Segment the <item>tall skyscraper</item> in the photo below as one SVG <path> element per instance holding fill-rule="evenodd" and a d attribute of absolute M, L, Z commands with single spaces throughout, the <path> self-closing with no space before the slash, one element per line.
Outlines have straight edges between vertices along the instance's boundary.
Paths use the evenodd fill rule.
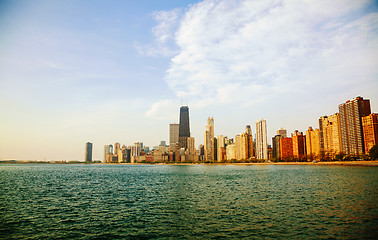
<path fill-rule="evenodd" d="M 340 120 L 339 113 L 335 113 L 335 114 L 328 116 L 324 116 L 320 117 L 319 122 L 320 136 L 320 140 L 321 152 L 325 154 L 327 156 L 334 158 L 336 154 L 338 154 L 342 152 L 342 148 L 340 128 Z"/>
<path fill-rule="evenodd" d="M 114 155 L 117 155 L 118 156 L 119 151 L 121 147 L 120 143 L 118 142 L 116 142 L 114 148 Z"/>
<path fill-rule="evenodd" d="M 261 119 L 256 122 L 256 158 L 259 159 L 268 159 L 268 153 L 267 134 L 267 129 L 266 120 L 262 119 Z"/>
<path fill-rule="evenodd" d="M 303 155 L 307 154 L 306 153 L 305 144 L 306 142 L 305 137 L 302 132 L 297 131 L 299 130 L 294 130 L 296 131 L 292 134 L 293 150 L 293 156 L 298 159 L 301 159 Z"/>
<path fill-rule="evenodd" d="M 188 106 L 181 106 L 180 108 L 180 112 L 179 131 L 179 143 L 181 148 L 183 148 L 187 149 L 187 138 L 190 137 L 190 133 L 189 114 L 189 110 Z"/>
<path fill-rule="evenodd" d="M 93 144 L 89 142 L 87 142 L 85 146 L 85 162 L 92 162 L 92 152 Z"/>
<path fill-rule="evenodd" d="M 113 152 L 113 145 L 105 145 L 104 148 L 104 161 L 102 162 L 106 162 L 107 158 L 107 155 L 111 154 L 112 156 Z"/>
<path fill-rule="evenodd" d="M 306 138 L 305 136 L 306 142 L 306 148 L 307 156 L 311 159 L 319 159 L 321 156 L 320 134 L 320 130 L 318 129 L 313 130 L 312 126 L 311 128 L 310 126 L 306 132 Z"/>
<path fill-rule="evenodd" d="M 364 139 L 365 148 L 365 152 L 368 153 L 372 147 L 378 143 L 378 115 L 377 113 L 373 113 L 369 115 L 362 118 L 363 133 Z"/>
<path fill-rule="evenodd" d="M 226 140 L 227 137 L 226 137 L 222 135 L 218 135 L 217 140 L 217 160 L 218 162 L 226 160 L 225 158 Z"/>
<path fill-rule="evenodd" d="M 210 116 L 207 120 L 206 131 L 205 129 L 204 137 L 204 141 L 205 157 L 206 161 L 213 161 L 215 160 L 214 141 L 214 120 L 213 116 L 211 119 Z"/>
<path fill-rule="evenodd" d="M 175 150 L 175 144 L 178 143 L 179 139 L 179 124 L 175 123 L 171 123 L 173 124 L 169 124 L 169 141 L 172 152 L 173 151 Z"/>
<path fill-rule="evenodd" d="M 361 97 L 356 97 L 355 99 L 349 100 L 345 103 L 339 105 L 340 123 L 341 135 L 342 145 L 342 149 L 343 153 L 350 155 L 354 155 L 358 156 L 364 153 L 363 133 L 362 128 L 362 124 L 361 117 L 367 116 L 371 113 L 370 104 L 370 100 L 365 100 Z"/>

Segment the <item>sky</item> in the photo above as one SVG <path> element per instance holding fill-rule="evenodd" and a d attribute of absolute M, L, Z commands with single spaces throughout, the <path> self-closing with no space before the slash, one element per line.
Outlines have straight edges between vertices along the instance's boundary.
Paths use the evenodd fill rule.
<path fill-rule="evenodd" d="M 146 1 L 99 1 L 93 0 L 71 1 L 48 1 L 0 0 L 0 159 L 35 160 L 84 160 L 85 142 L 93 142 L 93 160 L 102 160 L 104 145 L 119 142 L 126 145 L 141 142 L 150 147 L 158 145 L 162 140 L 169 142 L 169 123 L 178 123 L 180 102 L 189 106 L 191 134 L 196 138 L 196 146 L 202 144 L 207 117 L 214 117 L 216 135 L 224 135 L 232 138 L 243 131 L 248 123 L 255 135 L 255 121 L 263 118 L 267 121 L 268 143 L 281 126 L 291 133 L 297 129 L 304 132 L 311 126 L 318 129 L 318 117 L 338 113 L 338 105 L 358 96 L 370 99 L 372 112 L 378 112 L 378 4 L 374 1 L 337 0 L 331 1 L 265 0 Z"/>

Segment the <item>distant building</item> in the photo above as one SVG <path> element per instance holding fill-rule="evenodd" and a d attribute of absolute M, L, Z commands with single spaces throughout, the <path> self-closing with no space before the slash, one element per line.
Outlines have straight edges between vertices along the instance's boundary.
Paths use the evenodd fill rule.
<path fill-rule="evenodd" d="M 287 138 L 282 138 L 280 139 L 280 143 L 281 149 L 280 147 L 281 152 L 280 155 L 282 160 L 291 160 L 289 159 L 293 158 L 293 143 L 292 138 L 286 137 Z"/>
<path fill-rule="evenodd" d="M 121 147 L 120 148 L 120 143 L 118 142 L 116 142 L 114 148 L 114 154 L 117 155 L 118 155 L 118 153 Z"/>
<path fill-rule="evenodd" d="M 358 156 L 364 153 L 363 133 L 362 128 L 362 123 L 361 119 L 362 117 L 370 115 L 371 111 L 370 106 L 370 100 L 365 100 L 361 97 L 356 97 L 355 99 L 349 100 L 345 103 L 339 105 L 340 123 L 341 134 L 342 146 L 342 152 L 349 155 L 353 155 Z"/>
<path fill-rule="evenodd" d="M 175 149 L 175 144 L 178 143 L 179 139 L 179 124 L 175 123 L 171 123 L 170 125 L 169 123 L 169 143 L 172 151 L 173 150 Z"/>
<path fill-rule="evenodd" d="M 281 127 L 282 128 L 278 129 L 276 135 L 282 136 L 282 138 L 288 137 L 287 136 L 287 130 Z"/>
<path fill-rule="evenodd" d="M 320 139 L 321 153 L 323 153 L 327 156 L 334 158 L 336 154 L 338 154 L 342 152 L 342 146 L 340 128 L 340 120 L 339 113 L 335 113 L 335 114 L 328 116 L 324 116 L 320 117 L 319 121 Z"/>
<path fill-rule="evenodd" d="M 236 159 L 235 144 L 236 143 L 232 143 L 232 144 L 226 146 L 226 154 L 227 160 L 231 160 Z"/>
<path fill-rule="evenodd" d="M 370 115 L 363 117 L 362 118 L 363 133 L 364 139 L 365 152 L 368 153 L 372 147 L 378 143 L 378 114 L 376 113 L 371 113 Z"/>
<path fill-rule="evenodd" d="M 222 135 L 218 135 L 217 140 L 217 161 L 220 162 L 226 160 L 225 155 L 224 153 L 223 155 L 223 149 L 225 153 L 226 145 L 225 141 L 226 137 Z"/>
<path fill-rule="evenodd" d="M 92 162 L 92 152 L 93 144 L 89 142 L 87 142 L 85 146 L 85 162 Z"/>
<path fill-rule="evenodd" d="M 296 131 L 292 134 L 293 150 L 293 156 L 298 159 L 301 159 L 306 153 L 305 143 L 306 143 L 305 137 L 302 132 L 297 131 L 299 130 L 294 130 Z"/>
<path fill-rule="evenodd" d="M 268 153 L 267 146 L 268 148 L 267 139 L 267 127 L 266 120 L 262 119 L 261 119 L 256 122 L 256 158 L 259 159 L 268 159 Z"/>
<path fill-rule="evenodd" d="M 272 157 L 278 159 L 280 159 L 281 155 L 281 149 L 280 140 L 285 137 L 279 135 L 275 135 L 272 139 Z"/>
<path fill-rule="evenodd" d="M 241 158 L 241 137 L 240 135 L 236 135 L 235 138 L 235 158 L 236 160 L 240 160 Z"/>
<path fill-rule="evenodd" d="M 195 138 L 193 137 L 189 137 L 188 140 L 188 148 L 189 154 L 196 154 L 195 142 Z"/>
<path fill-rule="evenodd" d="M 107 160 L 107 155 L 111 154 L 112 156 L 113 152 L 113 145 L 109 144 L 111 145 L 105 145 L 104 148 L 104 158 L 103 162 L 106 162 Z"/>
<path fill-rule="evenodd" d="M 187 149 L 187 138 L 190 137 L 190 133 L 189 114 L 189 110 L 188 106 L 181 106 L 180 109 L 180 113 L 179 132 L 179 143 L 181 148 L 183 148 Z"/>
<path fill-rule="evenodd" d="M 213 116 L 211 119 L 210 116 L 207 120 L 206 131 L 205 129 L 204 137 L 204 141 L 205 157 L 206 161 L 214 161 L 216 157 L 215 158 L 214 139 L 214 120 Z"/>
<path fill-rule="evenodd" d="M 306 150 L 308 158 L 313 159 L 320 159 L 321 155 L 320 135 L 320 130 L 318 129 L 313 130 L 310 126 L 306 132 L 306 138 L 305 136 L 306 142 Z"/>

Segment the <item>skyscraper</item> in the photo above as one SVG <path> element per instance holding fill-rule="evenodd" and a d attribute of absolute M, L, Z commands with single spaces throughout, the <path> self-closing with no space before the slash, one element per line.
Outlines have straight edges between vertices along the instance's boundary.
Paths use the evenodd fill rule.
<path fill-rule="evenodd" d="M 320 130 L 318 129 L 313 130 L 310 126 L 306 132 L 306 138 L 305 136 L 306 142 L 306 148 L 307 156 L 311 159 L 319 159 L 321 154 L 320 135 Z"/>
<path fill-rule="evenodd" d="M 213 116 L 212 118 L 209 117 L 207 121 L 206 130 L 205 129 L 204 139 L 205 137 L 204 141 L 205 157 L 206 161 L 211 161 L 215 160 L 214 141 L 214 120 Z"/>
<path fill-rule="evenodd" d="M 259 159 L 268 159 L 268 154 L 267 133 L 267 129 L 266 120 L 262 119 L 261 119 L 256 122 L 256 158 Z"/>
<path fill-rule="evenodd" d="M 341 134 L 342 146 L 342 152 L 346 154 L 359 156 L 359 155 L 364 153 L 363 133 L 362 128 L 362 124 L 361 117 L 367 116 L 371 113 L 370 104 L 370 100 L 365 100 L 361 97 L 356 97 L 355 99 L 349 100 L 345 103 L 339 105 L 340 123 Z"/>
<path fill-rule="evenodd" d="M 180 112 L 179 131 L 179 140 L 180 148 L 184 148 L 187 149 L 187 138 L 190 137 L 190 133 L 189 116 L 189 110 L 188 106 L 181 106 L 180 108 Z"/>
<path fill-rule="evenodd" d="M 92 162 L 92 152 L 93 144 L 89 142 L 87 142 L 85 146 L 85 162 Z"/>
<path fill-rule="evenodd" d="M 112 156 L 113 152 L 113 145 L 105 145 L 104 148 L 104 161 L 102 162 L 106 162 L 107 158 L 107 155 L 111 154 Z"/>
<path fill-rule="evenodd" d="M 324 116 L 320 117 L 319 121 L 320 137 L 320 142 L 321 152 L 322 152 L 327 156 L 331 156 L 333 159 L 337 153 L 338 154 L 342 152 L 341 138 L 340 127 L 340 120 L 339 113 L 335 113 L 335 114 L 328 116 Z"/>
<path fill-rule="evenodd" d="M 272 138 L 272 157 L 278 159 L 282 158 L 281 157 L 281 142 L 280 140 L 287 137 L 287 130 L 283 128 L 279 128 L 281 129 L 277 130 L 277 134 Z"/>
<path fill-rule="evenodd" d="M 372 147 L 378 143 L 378 115 L 377 113 L 373 113 L 369 115 L 362 118 L 362 122 L 364 139 L 365 148 L 365 152 L 368 153 Z"/>
<path fill-rule="evenodd" d="M 169 124 L 169 143 L 172 151 L 174 151 L 175 148 L 175 144 L 178 143 L 179 139 L 179 124 L 175 123 L 171 123 L 173 124 Z"/>
<path fill-rule="evenodd" d="M 305 137 L 302 132 L 297 131 L 299 130 L 294 130 L 296 131 L 292 134 L 293 152 L 293 156 L 298 159 L 301 159 L 303 155 L 307 154 L 306 153 L 305 144 L 306 142 Z"/>

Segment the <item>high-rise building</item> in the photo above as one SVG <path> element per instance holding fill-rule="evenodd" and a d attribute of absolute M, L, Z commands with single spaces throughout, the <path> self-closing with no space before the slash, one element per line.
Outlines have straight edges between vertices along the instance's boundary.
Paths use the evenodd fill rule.
<path fill-rule="evenodd" d="M 113 155 L 113 145 L 109 144 L 111 145 L 105 145 L 104 148 L 104 158 L 103 162 L 106 162 L 107 158 L 107 155 Z"/>
<path fill-rule="evenodd" d="M 213 116 L 211 119 L 210 116 L 207 120 L 207 123 L 205 132 L 204 136 L 205 138 L 204 140 L 205 156 L 206 161 L 214 161 L 215 159 L 214 140 L 214 120 Z"/>
<path fill-rule="evenodd" d="M 179 131 L 179 143 L 181 148 L 187 149 L 187 138 L 190 137 L 190 133 L 189 114 L 189 110 L 188 106 L 181 106 L 180 109 Z"/>
<path fill-rule="evenodd" d="M 282 136 L 282 138 L 288 137 L 287 136 L 287 130 L 281 127 L 281 128 L 277 130 L 277 134 L 276 135 Z"/>
<path fill-rule="evenodd" d="M 252 136 L 252 131 L 250 125 L 246 125 L 246 128 L 245 133 L 246 133 Z"/>
<path fill-rule="evenodd" d="M 236 154 L 235 147 L 236 149 L 235 143 L 233 143 L 231 144 L 226 146 L 226 156 L 227 160 L 231 160 L 236 159 Z"/>
<path fill-rule="evenodd" d="M 293 156 L 293 145 L 292 138 L 287 137 L 285 138 L 281 138 L 280 141 L 280 146 L 281 153 L 280 151 L 281 159 L 286 160 L 290 160 Z"/>
<path fill-rule="evenodd" d="M 235 138 L 235 159 L 237 160 L 241 160 L 241 137 L 240 135 L 236 135 Z"/>
<path fill-rule="evenodd" d="M 305 136 L 306 142 L 306 148 L 307 156 L 311 159 L 320 159 L 321 155 L 320 135 L 320 130 L 318 129 L 313 130 L 312 126 L 311 128 L 310 126 L 306 132 L 306 138 Z"/>
<path fill-rule="evenodd" d="M 281 149 L 280 140 L 285 137 L 283 137 L 280 135 L 275 135 L 272 139 L 272 157 L 278 159 L 281 157 Z"/>
<path fill-rule="evenodd" d="M 218 135 L 217 140 L 217 160 L 218 162 L 226 160 L 223 153 L 226 148 L 226 141 L 225 141 L 227 137 L 226 137 L 222 135 Z"/>
<path fill-rule="evenodd" d="M 365 100 L 361 97 L 356 97 L 355 99 L 349 100 L 345 103 L 339 105 L 340 123 L 341 136 L 342 144 L 342 152 L 345 154 L 358 156 L 364 153 L 363 133 L 362 128 L 362 124 L 361 117 L 368 116 L 371 112 L 370 105 L 370 101 L 365 99 Z"/>
<path fill-rule="evenodd" d="M 85 146 L 85 162 L 92 162 L 92 154 L 93 144 L 89 142 L 87 142 Z"/>
<path fill-rule="evenodd" d="M 179 139 L 179 124 L 175 123 L 171 123 L 170 125 L 169 123 L 169 141 L 172 152 L 175 148 L 175 144 L 178 143 Z"/>
<path fill-rule="evenodd" d="M 376 113 L 371 113 L 370 115 L 363 117 L 362 118 L 363 133 L 364 139 L 365 148 L 365 152 L 368 153 L 372 147 L 378 143 L 378 114 Z"/>
<path fill-rule="evenodd" d="M 305 143 L 306 143 L 305 137 L 302 132 L 297 131 L 299 130 L 294 130 L 296 131 L 292 134 L 293 150 L 293 156 L 298 159 L 301 159 L 306 153 Z"/>
<path fill-rule="evenodd" d="M 196 154 L 195 143 L 195 138 L 193 137 L 189 137 L 187 142 L 188 146 L 189 155 L 190 154 Z"/>
<path fill-rule="evenodd" d="M 114 155 L 118 155 L 119 151 L 121 147 L 119 146 L 121 146 L 119 142 L 116 142 L 114 148 Z"/>
<path fill-rule="evenodd" d="M 328 156 L 334 158 L 336 154 L 338 154 L 342 152 L 341 138 L 340 127 L 340 120 L 339 113 L 335 113 L 335 114 L 328 116 L 324 116 L 320 117 L 319 121 L 320 139 L 321 153 L 324 153 L 325 156 Z"/>
<path fill-rule="evenodd" d="M 267 129 L 266 120 L 262 119 L 261 119 L 256 122 L 256 158 L 259 159 L 268 159 L 268 152 L 267 147 L 268 149 L 267 138 Z"/>

